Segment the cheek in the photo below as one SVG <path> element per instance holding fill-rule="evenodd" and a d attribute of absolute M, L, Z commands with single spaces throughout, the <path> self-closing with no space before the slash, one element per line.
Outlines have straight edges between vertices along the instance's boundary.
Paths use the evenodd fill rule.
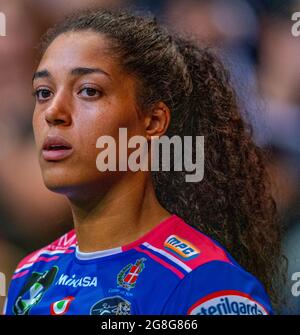
<path fill-rule="evenodd" d="M 75 120 L 74 125 L 77 129 L 76 133 L 80 134 L 80 141 L 83 145 L 87 145 L 88 148 L 96 148 L 96 143 L 99 137 L 104 136 L 110 136 L 117 140 L 117 137 L 119 129 L 123 124 L 122 117 L 118 112 L 118 111 L 111 108 L 103 108 L 92 113 L 87 113 L 84 115 L 80 115 L 77 120 Z"/>
<path fill-rule="evenodd" d="M 32 123 L 33 131 L 35 140 L 37 144 L 39 144 L 42 131 L 42 121 L 40 115 L 35 111 L 33 112 Z"/>
<path fill-rule="evenodd" d="M 119 132 L 119 128 L 127 128 L 131 127 L 132 123 L 130 120 L 126 120 L 122 113 L 121 115 L 116 111 L 109 110 L 107 113 L 103 112 L 98 114 L 97 117 L 89 119 L 87 116 L 84 120 L 82 119 L 76 133 L 80 134 L 77 143 L 80 143 L 80 154 L 77 162 L 79 166 L 84 167 L 86 175 L 93 174 L 101 176 L 104 174 L 98 171 L 96 163 L 98 155 L 105 149 L 96 146 L 98 139 L 103 136 L 109 136 L 114 139 L 116 150 L 116 162 L 118 163 Z"/>
<path fill-rule="evenodd" d="M 74 144 L 76 152 L 73 159 L 74 167 L 76 166 L 84 171 L 86 175 L 94 174 L 97 173 L 96 164 L 97 155 L 99 154 L 99 150 L 96 146 L 97 141 L 100 136 L 107 135 L 113 136 L 113 132 L 114 126 L 111 118 L 108 118 L 105 114 L 98 110 L 98 111 L 85 110 L 84 113 L 74 113 L 73 118 L 73 125 L 71 130 L 73 141 L 72 143 Z"/>

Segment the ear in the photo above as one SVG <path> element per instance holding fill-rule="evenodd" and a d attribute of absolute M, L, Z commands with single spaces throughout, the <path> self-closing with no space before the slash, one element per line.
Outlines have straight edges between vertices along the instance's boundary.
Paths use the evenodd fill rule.
<path fill-rule="evenodd" d="M 151 140 L 152 135 L 153 136 L 157 136 L 159 137 L 165 134 L 169 126 L 171 117 L 171 113 L 168 107 L 165 103 L 161 102 L 158 102 L 149 112 L 145 118 L 145 126 L 146 136 L 147 140 Z"/>

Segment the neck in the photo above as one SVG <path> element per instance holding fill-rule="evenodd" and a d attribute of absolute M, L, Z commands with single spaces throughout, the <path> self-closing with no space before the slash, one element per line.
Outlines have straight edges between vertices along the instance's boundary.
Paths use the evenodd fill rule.
<path fill-rule="evenodd" d="M 142 236 L 153 228 L 163 220 L 172 215 L 160 205 L 155 194 L 151 178 L 148 174 L 142 172 L 127 175 L 123 178 L 106 193 L 98 197 L 94 197 L 88 201 L 80 202 L 69 199 L 71 206 L 79 250 L 83 252 L 90 252 L 103 250 L 118 247 L 132 242 Z"/>

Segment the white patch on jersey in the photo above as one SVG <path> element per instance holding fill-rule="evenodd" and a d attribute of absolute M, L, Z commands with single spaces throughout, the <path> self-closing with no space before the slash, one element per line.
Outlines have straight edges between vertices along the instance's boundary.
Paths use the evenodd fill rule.
<path fill-rule="evenodd" d="M 268 313 L 264 307 L 256 301 L 246 294 L 236 291 L 221 291 L 210 295 L 201 299 L 191 307 L 188 311 L 188 315 L 267 315 Z"/>

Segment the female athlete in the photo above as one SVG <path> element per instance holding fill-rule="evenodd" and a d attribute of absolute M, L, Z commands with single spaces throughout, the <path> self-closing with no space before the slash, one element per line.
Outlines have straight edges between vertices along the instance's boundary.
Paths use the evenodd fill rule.
<path fill-rule="evenodd" d="M 276 278 L 280 272 L 280 230 L 276 214 L 276 208 L 271 194 L 262 150 L 254 144 L 248 124 L 243 120 L 227 73 L 217 58 L 211 52 L 184 38 L 170 33 L 151 17 L 143 17 L 126 11 L 93 9 L 74 14 L 50 30 L 43 38 L 41 58 L 33 79 L 33 87 L 36 103 L 33 118 L 34 133 L 44 182 L 49 189 L 66 196 L 72 209 L 74 229 L 51 244 L 33 253 L 20 262 L 12 279 L 5 310 L 5 314 L 82 314 L 103 315 L 108 314 L 255 315 L 272 314 L 277 302 Z M 151 139 L 177 135 L 182 139 L 186 136 L 204 136 L 205 148 L 204 179 L 200 182 L 185 182 L 185 171 L 157 172 L 123 169 L 100 172 L 96 163 L 100 150 L 97 142 L 100 137 L 109 136 L 115 140 L 117 149 L 121 145 L 118 135 L 121 128 L 126 129 L 128 137 L 141 136 L 151 145 Z M 133 149 L 129 146 L 124 158 L 128 159 Z M 118 167 L 120 162 L 120 151 L 116 156 Z M 193 158 L 197 154 L 193 143 Z"/>

